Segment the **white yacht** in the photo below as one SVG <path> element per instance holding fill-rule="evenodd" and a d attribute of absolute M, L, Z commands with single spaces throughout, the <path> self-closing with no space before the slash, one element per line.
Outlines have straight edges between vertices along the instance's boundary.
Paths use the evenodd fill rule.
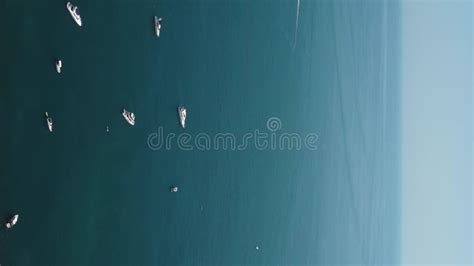
<path fill-rule="evenodd" d="M 182 128 L 185 128 L 186 113 L 186 109 L 185 108 L 180 106 L 177 110 L 178 110 L 179 120 L 180 124 Z"/>
<path fill-rule="evenodd" d="M 135 124 L 135 117 L 134 113 L 130 112 L 125 109 L 123 109 L 123 113 L 122 114 L 125 119 L 130 125 L 134 126 Z"/>
<path fill-rule="evenodd" d="M 5 224 L 7 225 L 5 225 L 7 229 L 10 229 L 11 228 L 17 223 L 19 215 L 17 214 L 16 214 Z"/>
<path fill-rule="evenodd" d="M 70 14 L 76 23 L 80 26 L 82 26 L 82 22 L 81 17 L 79 13 L 78 7 L 73 5 L 72 3 L 68 2 L 67 2 L 66 6 Z"/>
<path fill-rule="evenodd" d="M 51 117 L 49 117 L 48 112 L 45 112 L 47 125 L 50 132 L 54 131 L 53 130 L 53 121 Z"/>
<path fill-rule="evenodd" d="M 61 73 L 62 63 L 62 61 L 61 60 L 57 60 L 56 63 L 56 70 L 58 74 Z"/>
<path fill-rule="evenodd" d="M 161 24 L 162 18 L 157 18 L 159 17 L 155 16 L 154 19 L 155 32 L 157 37 L 160 37 Z"/>
<path fill-rule="evenodd" d="M 174 193 L 178 192 L 178 187 L 176 186 L 174 186 L 170 188 L 170 192 Z"/>

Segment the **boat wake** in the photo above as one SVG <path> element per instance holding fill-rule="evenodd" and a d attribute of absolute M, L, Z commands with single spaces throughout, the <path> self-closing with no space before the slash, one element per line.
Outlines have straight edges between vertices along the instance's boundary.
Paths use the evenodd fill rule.
<path fill-rule="evenodd" d="M 300 3 L 300 0 L 297 0 L 296 18 L 295 27 L 295 32 L 294 37 L 293 48 L 292 47 L 293 51 L 296 47 L 297 42 L 297 38 L 299 22 Z"/>

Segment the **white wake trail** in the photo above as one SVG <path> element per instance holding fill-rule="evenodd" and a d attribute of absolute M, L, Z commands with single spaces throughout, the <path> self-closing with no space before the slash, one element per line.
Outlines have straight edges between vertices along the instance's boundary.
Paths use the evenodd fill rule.
<path fill-rule="evenodd" d="M 294 41 L 293 46 L 293 50 L 295 49 L 297 41 L 298 28 L 299 22 L 300 3 L 300 0 L 297 0 L 296 18 L 295 27 Z"/>

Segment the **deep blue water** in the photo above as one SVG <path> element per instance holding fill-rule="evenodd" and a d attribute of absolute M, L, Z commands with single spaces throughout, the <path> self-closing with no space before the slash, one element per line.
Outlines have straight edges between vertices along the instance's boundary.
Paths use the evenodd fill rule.
<path fill-rule="evenodd" d="M 166 1 L 120 1 L 105 3 L 89 0 L 75 1 L 81 10 L 83 28 L 76 27 L 61 1 L 4 1 L 0 2 L 0 27 L 4 36 L 0 45 L 0 111 L 5 115 L 0 137 L 0 212 L 5 222 L 12 213 L 20 213 L 20 220 L 13 230 L 0 232 L 0 265 L 270 265 L 397 264 L 399 260 L 400 179 L 399 140 L 399 59 L 400 23 L 399 4 L 392 1 L 301 1 L 296 24 L 297 1 L 198 0 Z M 147 141 L 162 127 L 164 135 L 187 133 L 194 139 L 201 132 L 213 137 L 220 133 L 232 133 L 239 142 L 248 132 L 273 133 L 276 138 L 288 132 L 304 136 L 317 133 L 317 149 L 258 149 L 252 139 L 244 150 L 219 149 L 183 151 L 174 138 L 170 149 L 151 149 Z M 188 108 L 187 129 L 179 128 L 176 109 L 179 104 Z M 136 113 L 136 127 L 128 126 L 120 115 L 123 106 Z M 163 17 L 162 36 L 155 38 L 152 23 L 154 14 Z M 54 118 L 53 134 L 47 131 L 44 118 L 45 110 Z M 278 131 L 269 131 L 266 123 L 271 116 L 279 119 Z M 54 68 L 55 57 L 63 60 L 63 72 L 58 76 Z M 168 192 L 171 185 L 180 186 L 177 194 Z"/>

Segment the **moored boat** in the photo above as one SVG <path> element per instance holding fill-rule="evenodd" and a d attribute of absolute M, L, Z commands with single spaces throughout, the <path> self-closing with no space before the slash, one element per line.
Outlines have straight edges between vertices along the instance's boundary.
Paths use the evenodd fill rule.
<path fill-rule="evenodd" d="M 61 73 L 62 63 L 62 61 L 61 60 L 57 60 L 55 66 L 56 64 L 56 70 L 58 74 Z"/>
<path fill-rule="evenodd" d="M 155 33 L 157 37 L 160 37 L 161 24 L 162 18 L 158 18 L 156 15 L 154 18 Z"/>
<path fill-rule="evenodd" d="M 66 5 L 67 9 L 74 20 L 81 28 L 82 25 L 82 21 L 81 17 L 79 13 L 78 7 L 74 5 L 70 2 L 66 2 L 68 3 Z"/>
<path fill-rule="evenodd" d="M 123 113 L 122 114 L 124 118 L 130 125 L 134 126 L 135 124 L 135 117 L 134 113 L 130 112 L 125 109 L 123 109 Z"/>
<path fill-rule="evenodd" d="M 51 117 L 49 117 L 48 112 L 45 112 L 47 125 L 48 127 L 48 129 L 51 133 L 53 130 L 53 121 Z"/>
<path fill-rule="evenodd" d="M 182 128 L 185 128 L 186 116 L 186 110 L 185 108 L 180 106 L 177 110 L 178 110 L 179 120 L 179 122 Z"/>
<path fill-rule="evenodd" d="M 15 226 L 18 220 L 19 215 L 17 214 L 15 214 L 5 225 L 7 229 L 11 229 L 14 225 Z"/>

